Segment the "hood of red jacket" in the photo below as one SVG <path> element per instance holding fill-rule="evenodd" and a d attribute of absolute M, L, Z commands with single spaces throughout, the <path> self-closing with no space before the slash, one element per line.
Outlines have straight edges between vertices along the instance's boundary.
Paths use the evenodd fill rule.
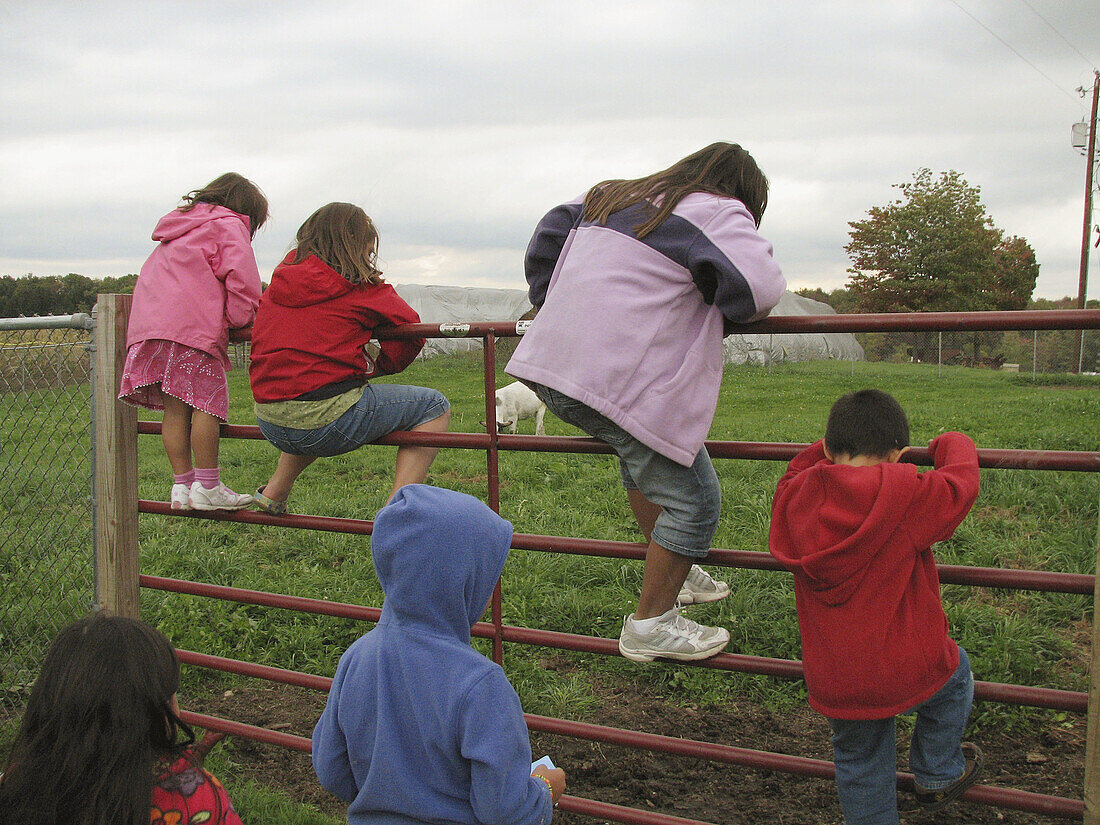
<path fill-rule="evenodd" d="M 161 218 L 153 231 L 152 240 L 159 242 L 172 241 L 211 221 L 229 219 L 243 222 L 246 232 L 249 228 L 249 218 L 225 207 L 202 203 L 197 203 L 188 211 L 175 210 Z"/>
<path fill-rule="evenodd" d="M 271 282 L 264 294 L 266 298 L 282 306 L 295 307 L 312 306 L 341 296 L 353 290 L 355 286 L 316 256 L 311 255 L 301 261 L 296 261 L 296 250 L 292 250 L 274 270 Z"/>
<path fill-rule="evenodd" d="M 784 514 L 784 518 L 773 520 L 770 539 L 771 551 L 789 570 L 803 573 L 806 581 L 823 602 L 842 605 L 860 585 L 874 554 L 889 546 L 888 539 L 894 532 L 916 493 L 919 480 L 917 466 L 907 463 L 884 463 L 867 467 L 834 464 L 825 459 L 781 485 L 776 494 L 776 511 Z"/>

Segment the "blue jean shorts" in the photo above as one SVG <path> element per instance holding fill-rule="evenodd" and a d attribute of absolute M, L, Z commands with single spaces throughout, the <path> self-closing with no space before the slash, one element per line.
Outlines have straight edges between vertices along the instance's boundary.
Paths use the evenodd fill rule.
<path fill-rule="evenodd" d="M 266 439 L 281 451 L 289 454 L 324 457 L 346 453 L 396 431 L 406 431 L 443 415 L 450 408 L 447 399 L 436 390 L 424 387 L 390 384 L 366 384 L 361 399 L 334 422 L 315 429 L 295 429 L 274 424 L 258 419 L 259 428 Z"/>
<path fill-rule="evenodd" d="M 661 510 L 651 535 L 653 541 L 673 553 L 700 560 L 708 553 L 718 525 L 721 509 L 721 493 L 717 476 L 705 447 L 699 451 L 691 467 L 686 467 L 654 451 L 606 417 L 584 404 L 555 390 L 532 382 L 528 385 L 556 416 L 609 445 L 619 458 L 621 481 L 626 490 L 637 490 Z"/>

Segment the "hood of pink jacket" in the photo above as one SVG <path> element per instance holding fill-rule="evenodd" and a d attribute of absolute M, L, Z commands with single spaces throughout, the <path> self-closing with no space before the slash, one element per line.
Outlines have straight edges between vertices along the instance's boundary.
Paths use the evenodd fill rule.
<path fill-rule="evenodd" d="M 248 217 L 237 213 L 225 207 L 202 203 L 197 203 L 190 209 L 186 211 L 176 210 L 164 216 L 157 224 L 152 235 L 153 241 L 162 242 L 176 240 L 196 228 L 211 221 L 230 217 L 243 221 L 246 231 L 250 229 L 250 221 Z"/>

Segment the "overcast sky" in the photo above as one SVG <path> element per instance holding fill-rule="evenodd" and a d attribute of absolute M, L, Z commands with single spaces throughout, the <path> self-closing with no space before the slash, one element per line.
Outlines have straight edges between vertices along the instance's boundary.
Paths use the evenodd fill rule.
<path fill-rule="evenodd" d="M 153 245 L 149 233 L 180 196 L 228 170 L 251 177 L 269 197 L 272 217 L 254 243 L 265 280 L 310 212 L 332 200 L 363 205 L 381 230 L 381 263 L 390 282 L 525 288 L 521 258 L 532 228 L 548 209 L 603 179 L 646 175 L 715 140 L 738 141 L 753 154 L 773 184 L 761 231 L 771 242 L 791 288 L 841 286 L 846 282 L 848 223 L 891 201 L 919 167 L 957 170 L 976 187 L 997 227 L 1030 241 L 1042 266 L 1036 296 L 1077 295 L 1086 160 L 1070 144 L 1071 125 L 1088 117 L 1088 101 L 1074 91 L 1092 83 L 1092 66 L 1100 62 L 1100 8 L 1096 0 L 965 0 L 802 2 L 635 0 L 628 2 L 298 2 L 76 3 L 0 1 L 0 274 L 106 276 L 137 272 Z M 1100 297 L 1100 252 L 1093 250 L 1089 296 Z"/>

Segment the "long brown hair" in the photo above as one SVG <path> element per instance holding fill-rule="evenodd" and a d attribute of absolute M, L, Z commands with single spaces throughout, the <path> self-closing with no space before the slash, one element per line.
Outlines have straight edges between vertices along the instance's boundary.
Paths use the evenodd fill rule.
<path fill-rule="evenodd" d="M 188 211 L 198 203 L 205 203 L 224 207 L 249 218 L 250 226 L 250 237 L 254 237 L 256 233 L 268 218 L 268 203 L 264 194 L 254 183 L 237 173 L 232 172 L 223 174 L 202 188 L 191 192 L 181 198 L 186 205 L 180 207 L 180 211 Z"/>
<path fill-rule="evenodd" d="M 372 221 L 361 208 L 353 204 L 336 202 L 321 207 L 306 220 L 297 232 L 295 261 L 301 261 L 314 254 L 352 284 L 377 284 L 383 282 L 382 273 L 376 266 L 379 235 Z"/>
<path fill-rule="evenodd" d="M 56 825 L 63 822 L 85 825 L 149 825 L 155 758 L 175 753 L 195 740 L 192 731 L 172 710 L 171 701 L 179 682 L 179 664 L 174 650 L 161 632 L 137 620 L 98 612 L 61 630 L 50 646 L 32 691 L 0 785 L 0 824 L 9 825 Z"/>
<path fill-rule="evenodd" d="M 661 224 L 684 197 L 695 192 L 704 192 L 741 200 L 759 225 L 767 204 L 768 180 L 749 153 L 737 144 L 716 142 L 686 157 L 664 170 L 638 179 L 604 181 L 591 189 L 584 201 L 584 219 L 604 225 L 611 214 L 639 203 L 647 202 L 646 220 L 634 228 L 638 237 L 643 237 Z"/>

